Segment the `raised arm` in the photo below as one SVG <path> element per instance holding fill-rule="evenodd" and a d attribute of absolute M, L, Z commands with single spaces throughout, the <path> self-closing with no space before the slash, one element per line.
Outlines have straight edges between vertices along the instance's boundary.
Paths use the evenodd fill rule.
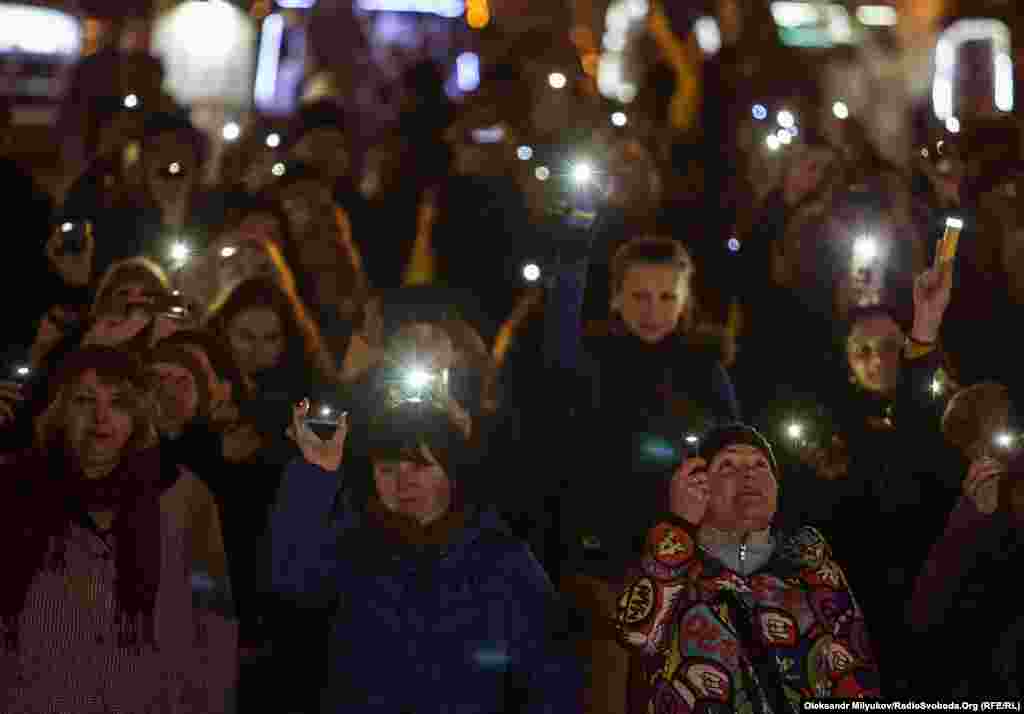
<path fill-rule="evenodd" d="M 353 524 L 355 516 L 347 507 L 336 518 L 333 507 L 341 485 L 339 474 L 347 429 L 347 419 L 343 419 L 334 437 L 323 442 L 303 423 L 309 404 L 306 400 L 295 412 L 289 434 L 302 449 L 303 459 L 292 462 L 286 468 L 270 523 L 272 568 L 272 588 L 281 596 L 309 606 L 322 606 L 331 600 L 338 585 L 338 545 L 340 534 Z"/>

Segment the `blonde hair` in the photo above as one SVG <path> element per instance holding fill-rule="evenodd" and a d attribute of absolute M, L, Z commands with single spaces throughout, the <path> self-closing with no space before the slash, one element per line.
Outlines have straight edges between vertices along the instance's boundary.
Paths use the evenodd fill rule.
<path fill-rule="evenodd" d="M 131 402 L 130 410 L 133 424 L 132 434 L 125 448 L 127 454 L 136 453 L 154 446 L 159 442 L 154 417 L 158 407 L 149 382 L 146 378 L 138 360 L 125 351 L 107 347 L 89 347 L 72 354 L 65 360 L 54 380 L 53 395 L 44 411 L 36 419 L 34 425 L 35 444 L 41 451 L 63 446 L 63 442 L 71 395 L 83 376 L 93 370 L 103 384 L 125 387 Z"/>
<path fill-rule="evenodd" d="M 113 263 L 102 276 L 97 286 L 94 299 L 90 311 L 91 317 L 98 317 L 106 310 L 110 308 L 110 302 L 112 294 L 117 286 L 125 282 L 131 282 L 136 279 L 146 282 L 157 291 L 170 295 L 171 289 L 171 282 L 164 269 L 154 261 L 145 257 L 138 256 Z"/>

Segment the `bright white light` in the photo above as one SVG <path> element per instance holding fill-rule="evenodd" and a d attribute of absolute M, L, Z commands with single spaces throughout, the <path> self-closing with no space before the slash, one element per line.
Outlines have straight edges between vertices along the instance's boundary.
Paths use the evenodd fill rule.
<path fill-rule="evenodd" d="M 183 262 L 187 260 L 190 254 L 190 249 L 188 245 L 182 242 L 176 242 L 172 247 L 170 252 L 172 260 L 179 262 Z"/>
<path fill-rule="evenodd" d="M 574 182 L 578 184 L 584 184 L 589 182 L 593 176 L 593 169 L 588 163 L 578 163 L 573 166 L 572 173 Z"/>
<path fill-rule="evenodd" d="M 781 144 L 778 138 L 775 134 L 771 134 L 767 136 L 765 141 L 768 148 L 772 151 L 776 151 L 780 148 Z"/>
<path fill-rule="evenodd" d="M 322 417 L 328 417 L 332 414 L 332 409 L 328 406 L 323 406 L 320 411 Z"/>
<path fill-rule="evenodd" d="M 879 253 L 878 245 L 876 240 L 869 236 L 863 236 L 856 239 L 853 248 L 854 255 L 857 260 L 863 263 L 869 262 L 877 258 Z"/>
<path fill-rule="evenodd" d="M 281 142 L 281 136 L 277 133 L 270 133 L 266 138 L 266 146 L 270 148 L 276 148 L 280 146 Z"/>
<path fill-rule="evenodd" d="M 359 0 L 360 9 L 371 12 L 406 12 L 426 14 L 430 14 L 448 18 L 456 18 L 462 16 L 465 11 L 464 2 L 460 0 Z"/>
<path fill-rule="evenodd" d="M 627 5 L 630 17 L 634 20 L 641 20 L 645 18 L 649 11 L 649 6 L 647 0 L 630 0 Z"/>
<path fill-rule="evenodd" d="M 613 52 L 622 52 L 626 49 L 627 41 L 627 37 L 626 32 L 608 30 L 605 34 L 602 42 L 604 49 Z"/>
<path fill-rule="evenodd" d="M 1003 112 L 1009 112 L 1013 110 L 1014 102 L 1013 63 L 1009 53 L 1000 52 L 995 55 L 995 73 L 994 102 L 997 109 Z"/>
<path fill-rule="evenodd" d="M 18 376 L 27 376 L 31 371 L 29 367 L 23 365 L 18 367 L 15 371 Z"/>
<path fill-rule="evenodd" d="M 958 230 L 962 230 L 964 225 L 962 218 L 952 217 L 947 218 L 945 223 L 946 227 Z"/>
<path fill-rule="evenodd" d="M 550 175 L 550 172 L 548 168 L 544 166 L 540 166 L 535 169 L 535 176 L 538 180 L 543 181 L 547 181 Z"/>
<path fill-rule="evenodd" d="M 222 135 L 225 140 L 230 141 L 234 141 L 238 139 L 241 133 L 240 126 L 235 122 L 230 122 L 225 124 L 222 130 Z"/>
<path fill-rule="evenodd" d="M 277 177 L 283 176 L 285 172 L 285 166 L 282 162 L 278 162 L 273 165 L 271 170 L 273 175 Z"/>
<path fill-rule="evenodd" d="M 793 136 L 788 129 L 780 129 L 777 133 L 777 137 L 779 141 L 783 145 L 790 145 L 793 139 Z"/>
<path fill-rule="evenodd" d="M 168 167 L 168 172 L 172 175 L 178 175 L 181 171 L 181 166 L 179 162 L 172 162 Z"/>
<path fill-rule="evenodd" d="M 785 28 L 797 27 L 817 24 L 822 19 L 818 8 L 806 2 L 772 2 L 770 7 L 773 18 L 778 26 Z"/>
<path fill-rule="evenodd" d="M 741 247 L 741 242 L 737 238 L 733 237 L 727 241 L 727 246 L 730 252 L 734 253 L 739 251 Z"/>
<path fill-rule="evenodd" d="M 767 109 L 763 105 L 759 104 L 755 104 L 752 109 L 752 114 L 755 119 L 760 120 L 764 120 L 767 116 Z"/>
<path fill-rule="evenodd" d="M 276 0 L 277 6 L 288 9 L 308 9 L 314 7 L 316 4 L 316 0 Z"/>
<path fill-rule="evenodd" d="M 896 9 L 892 7 L 881 5 L 864 5 L 857 8 L 856 15 L 859 22 L 866 26 L 883 27 L 895 26 L 898 22 L 898 17 Z"/>
<path fill-rule="evenodd" d="M 828 15 L 828 28 L 830 39 L 835 43 L 848 43 L 852 41 L 853 37 L 853 29 L 851 19 L 842 5 L 832 3 L 825 7 Z"/>
<path fill-rule="evenodd" d="M 66 222 L 62 224 L 61 229 L 63 233 L 71 232 L 74 228 L 74 224 L 70 222 Z"/>
<path fill-rule="evenodd" d="M 557 72 L 549 74 L 548 81 L 550 86 L 555 89 L 561 89 L 565 87 L 567 83 L 567 78 L 563 73 Z"/>
<path fill-rule="evenodd" d="M 533 151 L 532 147 L 525 145 L 517 147 L 517 158 L 522 161 L 528 161 L 533 155 Z"/>
<path fill-rule="evenodd" d="M 957 55 L 963 44 L 971 42 L 990 42 L 994 58 L 994 73 L 993 102 L 999 111 L 1011 111 L 1013 104 L 1013 78 L 1011 54 L 1011 31 L 1005 23 L 996 19 L 963 19 L 955 22 L 941 34 L 936 44 L 935 61 L 936 67 L 932 90 L 934 114 L 938 119 L 945 120 L 954 115 L 955 107 L 954 87 L 956 83 Z"/>
<path fill-rule="evenodd" d="M 797 422 L 793 422 L 788 425 L 787 430 L 787 435 L 792 439 L 796 440 L 801 438 L 804 432 L 803 425 Z"/>
<path fill-rule="evenodd" d="M 77 55 L 81 49 L 82 39 L 81 26 L 74 17 L 59 10 L 25 4 L 0 3 L 0 53 L 55 55 Z"/>
<path fill-rule="evenodd" d="M 611 121 L 614 126 L 618 127 L 622 127 L 626 125 L 628 121 L 626 114 L 622 112 L 616 112 L 611 115 Z"/>
<path fill-rule="evenodd" d="M 999 434 L 995 437 L 995 441 L 998 446 L 1005 449 L 1010 448 L 1014 442 L 1014 438 L 1012 434 L 1005 432 Z"/>
<path fill-rule="evenodd" d="M 715 55 L 721 49 L 722 43 L 721 33 L 717 22 L 714 17 L 707 16 L 697 18 L 694 28 L 696 37 L 701 50 L 708 55 Z"/>
<path fill-rule="evenodd" d="M 138 107 L 139 101 L 137 95 L 133 94 L 129 94 L 125 96 L 123 103 L 124 107 L 130 109 L 134 109 Z"/>
<path fill-rule="evenodd" d="M 793 127 L 795 123 L 795 118 L 792 112 L 785 110 L 781 110 L 777 116 L 777 121 L 779 126 L 787 129 Z"/>
<path fill-rule="evenodd" d="M 529 263 L 523 267 L 523 271 L 522 271 L 524 279 L 528 282 L 535 282 L 540 279 L 541 269 L 536 263 Z"/>
<path fill-rule="evenodd" d="M 838 101 L 833 104 L 832 110 L 835 117 L 841 120 L 844 120 L 848 118 L 850 113 L 847 105 L 843 101 Z"/>
<path fill-rule="evenodd" d="M 480 60 L 477 54 L 470 52 L 465 52 L 458 56 L 456 62 L 456 79 L 459 90 L 463 92 L 473 92 L 480 86 Z"/>
<path fill-rule="evenodd" d="M 265 107 L 273 104 L 276 94 L 276 86 L 285 26 L 284 16 L 275 13 L 267 16 L 263 21 L 259 45 L 258 61 L 254 89 L 254 98 L 258 107 Z"/>
<path fill-rule="evenodd" d="M 234 246 L 226 246 L 221 249 L 220 254 L 223 258 L 229 258 L 236 254 L 237 250 Z"/>
<path fill-rule="evenodd" d="M 941 382 L 937 379 L 933 379 L 930 386 L 931 393 L 936 396 L 942 393 L 942 386 Z"/>
<path fill-rule="evenodd" d="M 432 381 L 433 377 L 430 373 L 420 368 L 411 368 L 408 372 L 405 378 L 405 382 L 407 387 L 413 390 L 420 390 L 427 386 Z"/>
<path fill-rule="evenodd" d="M 961 126 L 960 122 L 958 118 L 953 116 L 951 116 L 946 119 L 945 124 L 946 129 L 951 133 L 955 134 L 960 132 Z"/>
<path fill-rule="evenodd" d="M 177 5 L 156 20 L 150 48 L 165 67 L 165 89 L 178 103 L 187 106 L 209 102 L 244 109 L 252 102 L 253 71 L 256 67 L 256 33 L 250 15 L 229 2 L 198 0 L 189 0 Z"/>
<path fill-rule="evenodd" d="M 690 444 L 694 444 L 698 442 L 699 440 L 697 436 L 692 434 L 685 437 L 685 441 Z"/>

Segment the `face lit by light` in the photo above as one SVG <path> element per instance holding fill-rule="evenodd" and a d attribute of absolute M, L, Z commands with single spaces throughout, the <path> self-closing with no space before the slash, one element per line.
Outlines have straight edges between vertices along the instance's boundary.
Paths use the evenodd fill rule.
<path fill-rule="evenodd" d="M 837 119 L 844 120 L 849 117 L 849 108 L 843 101 L 838 101 L 834 103 L 832 108 L 833 114 Z"/>
<path fill-rule="evenodd" d="M 548 168 L 544 166 L 540 166 L 535 169 L 535 176 L 538 180 L 543 181 L 547 181 L 550 175 L 550 172 Z"/>
<path fill-rule="evenodd" d="M 778 112 L 777 120 L 780 127 L 788 129 L 795 125 L 795 118 L 792 112 L 786 110 Z"/>
<path fill-rule="evenodd" d="M 540 267 L 534 263 L 529 263 L 523 267 L 523 277 L 528 282 L 535 282 L 540 279 L 541 272 Z"/>
<path fill-rule="evenodd" d="M 129 94 L 125 96 L 123 103 L 124 107 L 128 109 L 133 109 L 137 108 L 139 104 L 139 100 L 136 94 Z"/>
<path fill-rule="evenodd" d="M 234 141 L 239 138 L 241 131 L 240 126 L 235 122 L 229 122 L 222 128 L 222 136 L 227 141 Z"/>
<path fill-rule="evenodd" d="M 567 83 L 567 77 L 562 73 L 558 72 L 549 73 L 548 79 L 549 85 L 554 89 L 559 90 L 564 88 Z"/>
<path fill-rule="evenodd" d="M 612 124 L 617 127 L 624 127 L 628 123 L 628 119 L 625 113 L 621 112 L 616 112 L 612 114 L 611 119 Z"/>
<path fill-rule="evenodd" d="M 533 150 L 531 146 L 524 145 L 517 148 L 517 158 L 522 161 L 528 161 L 533 155 Z"/>
<path fill-rule="evenodd" d="M 281 143 L 281 136 L 277 133 L 271 133 L 267 135 L 265 142 L 267 147 L 272 148 L 278 148 Z"/>
<path fill-rule="evenodd" d="M 803 425 L 797 422 L 793 422 L 788 425 L 786 431 L 789 438 L 793 440 L 798 440 L 802 438 L 804 431 Z"/>

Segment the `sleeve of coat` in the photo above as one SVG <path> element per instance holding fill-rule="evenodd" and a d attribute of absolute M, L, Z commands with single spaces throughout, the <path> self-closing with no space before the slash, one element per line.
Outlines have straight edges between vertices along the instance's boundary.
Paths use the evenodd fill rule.
<path fill-rule="evenodd" d="M 619 601 L 617 621 L 619 640 L 622 645 L 643 655 L 657 655 L 669 645 L 672 613 L 679 601 L 693 597 L 689 577 L 690 570 L 697 561 L 696 528 L 683 520 L 670 515 L 649 530 L 642 559 L 632 568 Z"/>

